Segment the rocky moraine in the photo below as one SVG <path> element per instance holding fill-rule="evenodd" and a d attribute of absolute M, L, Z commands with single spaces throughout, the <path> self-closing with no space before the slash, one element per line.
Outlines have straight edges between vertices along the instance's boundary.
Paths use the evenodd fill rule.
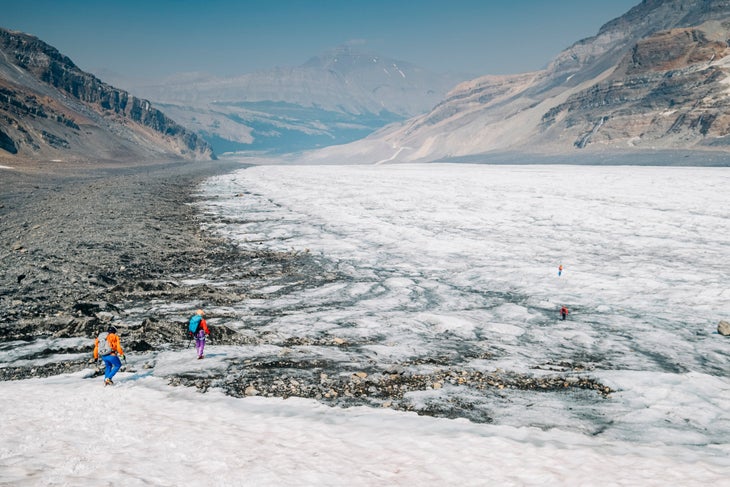
<path fill-rule="evenodd" d="M 320 286 L 335 278 L 317 258 L 305 252 L 245 251 L 200 229 L 202 217 L 193 205 L 196 185 L 205 177 L 238 167 L 218 162 L 188 162 L 120 167 L 87 167 L 29 166 L 16 170 L 2 169 L 0 211 L 2 221 L 0 287 L 0 358 L 0 380 L 12 380 L 97 369 L 91 360 L 95 334 L 111 322 L 119 329 L 129 359 L 128 372 L 155 367 L 158 353 L 186 348 L 186 315 L 199 305 L 213 311 L 251 299 L 273 299 L 277 293 L 257 294 L 264 285 L 288 289 Z M 462 356 L 432 356 L 384 367 L 367 363 L 342 365 L 305 350 L 321 347 L 351 351 L 368 344 L 351 342 L 335 335 L 320 338 L 272 335 L 253 327 L 245 330 L 229 324 L 246 322 L 245 317 L 212 314 L 211 346 L 236 346 L 275 351 L 251 354 L 251 358 L 231 357 L 224 369 L 204 373 L 170 373 L 170 384 L 194 386 L 203 392 L 216 387 L 233 396 L 309 397 L 333 405 L 371 405 L 447 417 L 465 417 L 482 423 L 491 419 L 462 398 L 427 406 L 414 404 L 406 393 L 451 387 L 470 388 L 474 394 L 508 397 L 511 391 L 546 391 L 582 389 L 601 398 L 611 394 L 611 389 L 590 378 L 580 363 L 543 364 L 538 375 L 498 370 L 488 374 L 463 365 L 477 353 L 488 359 L 489 352 L 466 350 Z M 215 285 L 200 277 L 216 275 Z M 286 353 L 294 348 L 301 352 L 293 356 Z"/>

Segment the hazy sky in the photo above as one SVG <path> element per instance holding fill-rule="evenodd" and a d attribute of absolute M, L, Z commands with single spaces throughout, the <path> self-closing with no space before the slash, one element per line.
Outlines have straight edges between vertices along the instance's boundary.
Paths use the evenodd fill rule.
<path fill-rule="evenodd" d="M 181 72 L 201 71 L 219 75 L 235 75 L 278 66 L 295 66 L 329 49 L 349 43 L 364 51 L 413 63 L 433 71 L 467 73 L 477 75 L 515 73 L 539 69 L 562 50 L 578 40 L 596 34 L 601 25 L 629 10 L 637 0 L 226 0 L 0 0 L 0 26 L 33 34 L 71 58 L 81 69 L 98 72 L 102 67 L 128 76 L 155 77 Z"/>

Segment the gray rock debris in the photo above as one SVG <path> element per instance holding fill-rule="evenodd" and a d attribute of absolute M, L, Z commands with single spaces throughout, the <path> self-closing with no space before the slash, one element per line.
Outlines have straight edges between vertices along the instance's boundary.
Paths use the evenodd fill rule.
<path fill-rule="evenodd" d="M 718 325 L 718 333 L 721 335 L 726 336 L 730 336 L 730 322 L 722 320 L 721 320 Z"/>

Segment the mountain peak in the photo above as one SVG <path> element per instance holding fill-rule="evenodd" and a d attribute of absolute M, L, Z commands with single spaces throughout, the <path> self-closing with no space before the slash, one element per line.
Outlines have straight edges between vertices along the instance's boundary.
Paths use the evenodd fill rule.
<path fill-rule="evenodd" d="M 300 66 L 276 68 L 228 78 L 202 78 L 197 80 L 136 87 L 135 91 L 164 105 L 165 110 L 187 126 L 208 138 L 220 153 L 226 152 L 260 150 L 287 152 L 344 143 L 364 137 L 388 124 L 429 111 L 455 85 L 466 77 L 433 73 L 408 63 L 361 51 L 350 46 L 340 46 L 312 58 Z"/>
<path fill-rule="evenodd" d="M 365 70 L 371 70 L 374 66 L 381 65 L 387 67 L 401 66 L 408 69 L 412 69 L 415 67 L 408 62 L 394 60 L 377 55 L 357 50 L 347 45 L 343 45 L 325 52 L 317 56 L 311 58 L 301 66 L 304 68 L 329 69 L 343 73 Z"/>

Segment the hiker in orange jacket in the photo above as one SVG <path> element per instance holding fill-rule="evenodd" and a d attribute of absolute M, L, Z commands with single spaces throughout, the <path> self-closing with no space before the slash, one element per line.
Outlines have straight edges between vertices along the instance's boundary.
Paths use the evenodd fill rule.
<path fill-rule="evenodd" d="M 112 379 L 121 367 L 121 362 L 119 358 L 126 359 L 117 334 L 117 330 L 114 326 L 110 326 L 107 331 L 99 334 L 95 340 L 94 357 L 95 360 L 102 359 L 105 365 L 105 385 L 113 385 Z"/>

